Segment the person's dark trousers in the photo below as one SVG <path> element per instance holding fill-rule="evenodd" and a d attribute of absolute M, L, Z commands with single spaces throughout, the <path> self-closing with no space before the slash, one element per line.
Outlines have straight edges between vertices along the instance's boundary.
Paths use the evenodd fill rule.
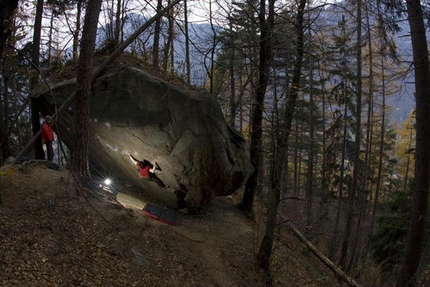
<path fill-rule="evenodd" d="M 150 174 L 149 180 L 154 182 L 161 188 L 166 188 L 167 186 L 163 183 L 161 179 L 158 178 L 155 174 L 151 173 Z"/>
<path fill-rule="evenodd" d="M 48 160 L 51 161 L 53 160 L 54 156 L 54 152 L 52 142 L 48 142 L 47 144 L 46 142 L 47 156 Z"/>

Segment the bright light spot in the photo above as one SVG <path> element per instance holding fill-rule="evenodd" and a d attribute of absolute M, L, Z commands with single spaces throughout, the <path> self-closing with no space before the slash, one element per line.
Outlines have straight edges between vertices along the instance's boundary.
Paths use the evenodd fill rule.
<path fill-rule="evenodd" d="M 105 185 L 110 185 L 111 184 L 111 180 L 109 179 L 105 179 L 104 182 Z"/>

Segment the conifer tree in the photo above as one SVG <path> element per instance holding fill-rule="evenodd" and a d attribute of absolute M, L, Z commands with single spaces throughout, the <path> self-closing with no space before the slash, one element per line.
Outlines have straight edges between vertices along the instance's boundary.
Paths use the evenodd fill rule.
<path fill-rule="evenodd" d="M 0 0 L 0 59 L 2 59 L 3 50 L 8 37 L 10 34 L 12 30 L 12 24 L 13 14 L 15 10 L 18 6 L 18 0 Z"/>
<path fill-rule="evenodd" d="M 406 1 L 408 18 L 410 26 L 415 74 L 416 123 L 416 152 L 414 184 L 409 225 L 405 255 L 403 263 L 396 287 L 417 286 L 417 271 L 422 255 L 428 205 L 430 182 L 430 115 L 428 111 L 430 110 L 430 65 L 428 54 L 426 31 L 424 24 L 424 18 L 421 1 L 417 0 Z"/>

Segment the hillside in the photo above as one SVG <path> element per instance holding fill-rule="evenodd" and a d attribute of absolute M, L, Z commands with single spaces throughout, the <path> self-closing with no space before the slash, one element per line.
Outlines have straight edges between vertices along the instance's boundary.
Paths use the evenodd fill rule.
<path fill-rule="evenodd" d="M 255 264 L 254 255 L 258 247 L 257 238 L 260 224 L 251 222 L 242 215 L 235 206 L 235 199 L 218 198 L 204 215 L 192 216 L 180 213 L 178 226 L 171 226 L 152 219 L 139 210 L 126 208 L 118 202 L 113 194 L 108 192 L 83 190 L 79 195 L 66 190 L 71 177 L 67 169 L 51 170 L 43 163 L 30 163 L 25 169 L 21 165 L 0 168 L 0 193 L 3 201 L 0 207 L 0 286 L 249 286 L 268 286 L 263 273 Z M 328 269 L 318 261 L 291 234 L 283 234 L 276 245 L 273 267 L 273 286 L 340 286 Z"/>

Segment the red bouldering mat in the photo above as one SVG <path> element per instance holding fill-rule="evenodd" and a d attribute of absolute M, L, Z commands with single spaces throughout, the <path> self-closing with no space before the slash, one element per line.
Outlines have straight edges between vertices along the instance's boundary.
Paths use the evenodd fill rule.
<path fill-rule="evenodd" d="M 176 225 L 177 223 L 177 216 L 176 212 L 170 209 L 165 208 L 149 203 L 147 203 L 144 208 L 143 211 L 144 213 L 152 218 L 160 221 L 167 224 L 172 225 Z"/>

